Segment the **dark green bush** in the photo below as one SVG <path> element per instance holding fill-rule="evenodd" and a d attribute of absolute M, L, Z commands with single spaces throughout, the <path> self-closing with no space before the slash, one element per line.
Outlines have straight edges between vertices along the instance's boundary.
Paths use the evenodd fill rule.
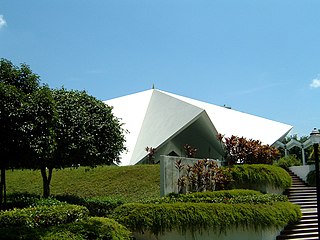
<path fill-rule="evenodd" d="M 201 202 L 206 203 L 225 203 L 229 204 L 238 203 L 247 203 L 256 204 L 260 203 L 267 204 L 272 204 L 276 202 L 281 202 L 288 201 L 287 197 L 283 195 L 275 194 L 263 194 L 260 192 L 252 190 L 242 190 L 225 190 L 210 192 L 201 192 L 186 194 L 170 194 L 164 197 L 152 200 L 143 201 L 143 203 L 165 203 L 186 202 L 190 202 L 197 203 Z"/>
<path fill-rule="evenodd" d="M 41 197 L 38 195 L 25 192 L 15 192 L 17 193 L 12 193 L 7 195 L 7 204 L 6 208 L 8 209 L 19 208 L 23 208 L 28 207 L 32 205 L 39 200 L 40 200 Z"/>
<path fill-rule="evenodd" d="M 5 211 L 0 211 L 0 228 L 9 227 L 22 226 L 31 228 L 41 226 L 51 226 L 73 222 L 87 217 L 88 211 L 85 207 L 81 206 L 65 204 L 63 205 L 57 205 L 49 206 L 45 205 L 41 206 L 31 207 L 20 209 L 16 209 Z"/>
<path fill-rule="evenodd" d="M 287 171 L 280 167 L 275 166 L 271 165 L 259 164 L 255 164 L 249 165 L 246 164 L 242 165 L 236 165 L 231 168 L 231 172 L 234 180 L 233 184 L 233 188 L 252 188 L 250 187 L 265 184 L 263 185 L 269 184 L 273 186 L 285 189 L 291 186 L 292 180 L 290 176 Z"/>
<path fill-rule="evenodd" d="M 315 170 L 311 171 L 310 171 L 307 176 L 306 180 L 309 186 L 316 186 L 316 174 Z"/>
<path fill-rule="evenodd" d="M 54 198 L 43 198 L 40 196 L 35 194 L 31 194 L 26 192 L 20 193 L 22 192 L 16 192 L 18 193 L 13 193 L 8 195 L 7 198 L 7 203 L 6 210 L 8 210 L 16 208 L 24 208 L 38 206 L 45 206 L 60 205 L 67 204 Z"/>
<path fill-rule="evenodd" d="M 104 240 L 129 240 L 131 235 L 130 231 L 125 227 L 112 219 L 97 217 L 93 217 L 87 219 L 81 220 L 77 222 L 57 226 L 42 228 L 26 228 L 20 227 L 0 228 L 0 239 L 6 239 L 4 240 L 15 239 L 21 239 L 46 240 L 44 239 L 51 240 L 55 239 L 58 240 L 71 240 L 69 239 L 80 240 L 84 239 L 91 240 L 99 239 Z"/>
<path fill-rule="evenodd" d="M 127 228 L 112 219 L 99 217 L 90 217 L 92 218 L 75 223 L 71 224 L 66 227 L 70 232 L 75 233 L 80 233 L 84 239 L 92 239 L 115 240 L 123 240 L 130 239 L 131 233 Z"/>
<path fill-rule="evenodd" d="M 294 166 L 298 166 L 302 165 L 301 161 L 298 159 L 293 155 L 289 155 L 284 157 L 283 157 L 276 161 L 274 163 L 275 166 L 281 167 L 287 170 L 290 169 L 288 168 Z"/>
<path fill-rule="evenodd" d="M 57 196 L 54 196 L 61 201 L 63 201 L 67 202 L 71 204 L 75 204 L 84 206 L 88 209 L 91 216 L 96 216 L 105 217 L 112 213 L 113 210 L 117 207 L 125 203 L 124 202 L 124 201 L 118 198 L 112 197 L 89 198 L 82 198 L 77 196 L 71 195 L 61 195 Z"/>
<path fill-rule="evenodd" d="M 252 227 L 257 228 L 282 227 L 290 223 L 297 221 L 301 216 L 300 207 L 289 202 L 276 202 L 273 204 L 250 204 L 246 203 L 238 204 L 208 203 L 180 203 L 148 204 L 138 203 L 124 204 L 116 209 L 113 216 L 118 222 L 126 226 L 132 231 L 137 231 L 142 232 L 148 230 L 155 234 L 157 234 L 174 229 L 182 231 L 190 230 L 192 232 L 200 231 L 209 228 L 218 232 L 225 231 L 230 228 L 235 227 Z"/>

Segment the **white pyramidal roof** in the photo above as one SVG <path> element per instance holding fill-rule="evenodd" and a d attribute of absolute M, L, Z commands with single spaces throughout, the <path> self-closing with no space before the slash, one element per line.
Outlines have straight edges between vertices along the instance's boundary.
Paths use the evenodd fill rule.
<path fill-rule="evenodd" d="M 167 148 L 164 146 L 170 142 L 176 142 L 180 133 L 180 138 L 192 135 L 192 138 L 197 138 L 197 134 L 201 134 L 201 139 L 210 139 L 210 137 L 219 133 L 227 137 L 233 135 L 250 139 L 260 140 L 264 144 L 272 145 L 277 141 L 285 137 L 292 128 L 292 126 L 260 117 L 192 99 L 154 89 L 149 90 L 125 96 L 105 101 L 107 105 L 112 106 L 114 115 L 119 118 L 123 124 L 123 128 L 127 130 L 126 139 L 126 146 L 128 151 L 122 154 L 121 159 L 121 165 L 132 165 L 141 162 L 147 155 L 145 148 L 149 146 L 157 148 L 163 147 L 164 152 Z M 217 142 L 215 138 L 210 145 L 214 148 L 218 148 Z M 191 129 L 186 133 L 187 129 Z"/>

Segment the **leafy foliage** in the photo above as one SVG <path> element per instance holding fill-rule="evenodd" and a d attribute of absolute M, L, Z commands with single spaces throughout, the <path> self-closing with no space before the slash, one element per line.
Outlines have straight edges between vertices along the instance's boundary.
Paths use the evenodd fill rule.
<path fill-rule="evenodd" d="M 317 171 L 313 170 L 309 172 L 307 176 L 307 179 L 306 180 L 309 186 L 316 186 L 316 172 Z"/>
<path fill-rule="evenodd" d="M 84 92 L 74 91 L 68 91 L 64 89 L 52 90 L 45 86 L 39 86 L 39 76 L 33 73 L 27 65 L 23 64 L 19 67 L 14 66 L 10 61 L 1 58 L 0 65 L 0 143 L 3 150 L 0 154 L 1 177 L 0 182 L 0 206 L 6 194 L 5 172 L 6 168 L 17 168 L 40 169 L 43 182 L 43 195 L 48 198 L 50 194 L 50 186 L 53 169 L 59 169 L 76 164 L 93 167 L 103 164 L 119 163 L 119 157 L 124 148 L 124 132 L 118 119 L 113 116 L 111 107 L 107 106 L 102 102 Z"/>
<path fill-rule="evenodd" d="M 111 214 L 114 209 L 119 206 L 125 203 L 124 202 L 124 201 L 118 198 L 113 197 L 87 198 L 83 198 L 73 195 L 62 195 L 58 196 L 55 196 L 56 199 L 67 202 L 71 204 L 75 204 L 84 206 L 88 209 L 91 216 L 96 216 L 105 217 Z"/>
<path fill-rule="evenodd" d="M 218 203 L 233 204 L 237 203 L 264 204 L 272 204 L 276 202 L 283 202 L 288 201 L 287 197 L 283 195 L 275 194 L 263 194 L 260 192 L 252 190 L 241 190 L 229 190 L 213 191 L 201 192 L 186 194 L 170 194 L 167 196 L 157 199 L 142 201 L 144 203 L 155 203 L 159 204 L 164 203 L 186 202 L 201 203 L 199 202 L 206 203 Z"/>
<path fill-rule="evenodd" d="M 90 217 L 79 221 L 67 224 L 49 227 L 32 228 L 20 227 L 16 227 L 0 228 L 0 239 L 6 239 L 4 240 L 15 239 L 23 239 L 50 240 L 68 240 L 72 239 L 77 240 L 127 240 L 131 239 L 131 234 L 129 230 L 112 219 L 97 217 Z"/>
<path fill-rule="evenodd" d="M 258 140 L 249 139 L 249 140 L 244 137 L 238 137 L 233 135 L 230 137 L 224 137 L 220 134 L 217 138 L 225 147 L 225 158 L 229 165 L 240 164 L 272 164 L 275 159 L 280 156 L 279 151 L 275 148 L 268 145 L 264 145 Z"/>
<path fill-rule="evenodd" d="M 50 206 L 46 205 L 41 206 L 31 207 L 20 209 L 16 209 L 5 211 L 0 212 L 0 228 L 9 227 L 15 227 L 22 226 L 32 228 L 41 226 L 44 227 L 51 226 L 73 222 L 87 217 L 88 211 L 85 207 L 74 205 L 59 204 Z"/>
<path fill-rule="evenodd" d="M 5 83 L 7 85 L 13 86 L 17 89 L 21 90 L 23 93 L 28 94 L 32 93 L 38 89 L 39 85 L 39 76 L 33 73 L 28 65 L 22 63 L 20 67 L 18 67 L 13 65 L 10 61 L 5 59 L 1 59 L 0 62 L 0 81 L 1 83 Z"/>
<path fill-rule="evenodd" d="M 39 206 L 45 206 L 62 205 L 67 204 L 54 198 L 42 198 L 40 195 L 32 194 L 25 192 L 16 192 L 18 193 L 9 194 L 8 197 L 8 202 L 6 208 L 6 210 L 8 210 L 16 208 L 23 208 Z"/>
<path fill-rule="evenodd" d="M 273 163 L 275 164 L 273 165 L 281 167 L 287 170 L 289 170 L 289 167 L 296 166 L 298 166 L 302 165 L 301 161 L 297 159 L 294 155 L 290 155 L 283 157 Z"/>
<path fill-rule="evenodd" d="M 301 216 L 300 207 L 289 202 L 276 202 L 273 204 L 250 204 L 246 203 L 236 204 L 212 203 L 180 203 L 147 204 L 137 203 L 125 204 L 117 208 L 114 213 L 114 218 L 120 223 L 126 226 L 132 231 L 138 231 L 142 232 L 148 230 L 155 234 L 159 234 L 167 230 L 176 229 L 182 231 L 190 230 L 192 232 L 199 231 L 210 228 L 218 232 L 227 230 L 232 227 L 243 227 L 266 228 L 271 226 L 278 227 L 282 227 L 290 223 L 297 221 Z"/>
<path fill-rule="evenodd" d="M 186 157 L 193 158 L 195 158 L 197 150 L 197 149 L 193 147 L 188 144 L 186 144 L 185 143 L 184 148 L 186 155 Z"/>
<path fill-rule="evenodd" d="M 269 184 L 273 186 L 285 189 L 291 186 L 292 180 L 290 176 L 287 171 L 282 168 L 276 166 L 263 164 L 258 164 L 248 165 L 236 165 L 231 168 L 231 173 L 234 180 L 233 184 L 233 188 L 240 188 L 254 186 L 258 184 Z"/>
<path fill-rule="evenodd" d="M 176 161 L 175 166 L 179 172 L 178 185 L 179 189 L 179 193 L 183 192 L 185 188 L 185 192 L 194 192 L 205 191 L 210 190 L 208 191 L 224 189 L 224 187 L 232 182 L 232 177 L 228 170 L 230 170 L 218 167 L 217 163 L 211 160 L 203 159 L 205 160 L 199 160 L 195 163 L 193 165 L 189 165 L 185 166 L 180 159 Z M 184 167 L 186 170 L 186 174 L 183 174 Z"/>
<path fill-rule="evenodd" d="M 69 166 L 73 164 L 80 164 L 83 166 L 93 166 L 104 164 L 119 163 L 119 156 L 121 152 L 125 150 L 124 143 L 124 132 L 119 121 L 112 113 L 112 108 L 106 105 L 102 102 L 84 92 L 76 91 L 68 91 L 63 89 L 53 91 L 54 100 L 56 101 L 59 120 L 55 130 L 57 135 L 57 148 L 55 160 L 52 167 L 59 168 Z"/>
<path fill-rule="evenodd" d="M 30 149 L 28 144 L 38 136 L 30 136 L 26 133 L 26 129 L 29 123 L 37 120 L 38 115 L 29 114 L 36 109 L 32 103 L 33 97 L 39 92 L 43 92 L 39 85 L 39 77 L 31 71 L 27 65 L 23 64 L 19 67 L 14 66 L 10 61 L 1 58 L 0 63 L 0 143 L 1 147 L 0 158 L 1 177 L 0 184 L 0 207 L 3 207 L 6 203 L 6 184 L 5 169 L 9 168 L 15 168 L 21 165 L 22 161 L 26 162 L 30 159 L 30 155 L 26 152 Z M 39 98 L 39 103 L 47 104 L 46 103 L 45 99 Z M 45 135 L 41 137 L 45 139 Z"/>
<path fill-rule="evenodd" d="M 147 157 L 148 161 L 147 163 L 149 164 L 153 164 L 154 162 L 155 154 L 157 150 L 156 148 L 150 147 L 146 147 L 145 149 L 147 153 Z"/>
<path fill-rule="evenodd" d="M 120 167 L 116 166 L 99 166 L 93 169 L 81 166 L 77 169 L 73 168 L 67 168 L 54 171 L 54 177 L 51 182 L 51 193 L 53 196 L 62 195 L 74 195 L 83 198 L 87 198 L 109 196 L 122 201 L 138 201 L 142 199 L 147 199 L 159 197 L 160 193 L 160 165 L 156 164 L 149 165 L 143 164 L 144 165 L 124 166 Z M 27 192 L 31 194 L 41 195 L 42 191 L 40 170 L 14 170 L 16 171 L 7 170 L 8 186 L 8 195 L 17 192 Z"/>

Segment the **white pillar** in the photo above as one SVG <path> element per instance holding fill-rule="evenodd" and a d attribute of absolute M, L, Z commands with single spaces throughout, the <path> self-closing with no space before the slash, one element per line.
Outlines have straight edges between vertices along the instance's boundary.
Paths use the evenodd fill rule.
<path fill-rule="evenodd" d="M 302 164 L 305 165 L 306 165 L 305 154 L 304 148 L 302 144 L 302 149 L 301 147 L 302 151 Z"/>

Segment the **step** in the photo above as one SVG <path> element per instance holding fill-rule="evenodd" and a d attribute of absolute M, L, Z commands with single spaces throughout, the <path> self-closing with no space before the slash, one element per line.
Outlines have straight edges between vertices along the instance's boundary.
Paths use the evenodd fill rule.
<path fill-rule="evenodd" d="M 298 196 L 302 197 L 307 196 L 316 196 L 316 194 L 312 192 L 303 192 L 305 193 L 297 192 L 292 192 L 288 194 L 288 197 L 294 196 Z"/>
<path fill-rule="evenodd" d="M 277 236 L 276 240 L 289 239 L 298 239 L 296 238 L 307 239 L 309 237 L 317 237 L 318 240 L 318 233 L 316 230 L 315 232 L 309 233 L 297 233 L 282 235 Z"/>
<path fill-rule="evenodd" d="M 289 171 L 289 175 L 291 176 L 292 180 L 292 186 L 285 191 L 288 197 L 288 200 L 294 204 L 299 205 L 302 213 L 302 217 L 297 223 L 286 226 L 276 238 L 276 240 L 308 240 L 312 240 L 319 239 L 318 230 L 317 202 L 317 191 L 315 187 L 311 187 L 309 186 L 297 176 L 293 173 Z"/>
<path fill-rule="evenodd" d="M 312 202 L 317 203 L 317 199 L 315 197 L 311 197 L 309 198 L 305 198 L 301 199 L 303 198 L 290 199 L 290 202 Z"/>
<path fill-rule="evenodd" d="M 308 216 L 312 215 L 317 216 L 317 209 L 315 208 L 311 209 L 313 208 L 309 209 L 305 209 L 301 210 L 303 216 Z"/>
<path fill-rule="evenodd" d="M 303 238 L 282 238 L 280 239 L 293 240 L 319 240 L 319 238 L 317 237 L 305 237 Z"/>
<path fill-rule="evenodd" d="M 281 234 L 286 235 L 293 234 L 304 233 L 317 232 L 318 228 L 317 226 L 315 227 L 300 228 L 298 229 L 286 229 L 282 231 L 281 230 Z"/>
<path fill-rule="evenodd" d="M 318 222 L 316 218 L 312 219 L 302 219 L 297 223 L 302 224 L 306 224 L 317 223 Z"/>
<path fill-rule="evenodd" d="M 316 195 L 316 189 L 290 189 L 289 193 L 305 193 L 306 192 L 311 193 L 315 193 Z"/>
<path fill-rule="evenodd" d="M 316 188 L 314 187 L 306 186 L 304 185 L 300 187 L 293 187 L 295 188 L 291 187 L 287 189 L 289 190 L 292 189 L 300 189 L 298 188 L 307 189 L 316 190 Z"/>
<path fill-rule="evenodd" d="M 300 196 L 296 194 L 295 195 L 289 196 L 288 195 L 288 199 L 293 198 L 293 199 L 296 198 L 316 198 L 317 197 L 316 194 L 306 194 L 308 195 L 304 194 L 302 195 L 304 196 Z"/>
<path fill-rule="evenodd" d="M 312 204 L 316 206 L 317 202 L 318 201 L 310 200 L 299 200 L 301 201 L 297 200 L 292 200 L 294 201 L 290 201 L 291 203 L 301 205 L 308 205 Z"/>
<path fill-rule="evenodd" d="M 318 225 L 317 222 L 312 222 L 314 223 L 299 223 L 286 226 L 284 230 L 291 229 L 295 229 L 308 228 L 312 227 L 313 228 L 314 226 L 316 229 Z"/>

